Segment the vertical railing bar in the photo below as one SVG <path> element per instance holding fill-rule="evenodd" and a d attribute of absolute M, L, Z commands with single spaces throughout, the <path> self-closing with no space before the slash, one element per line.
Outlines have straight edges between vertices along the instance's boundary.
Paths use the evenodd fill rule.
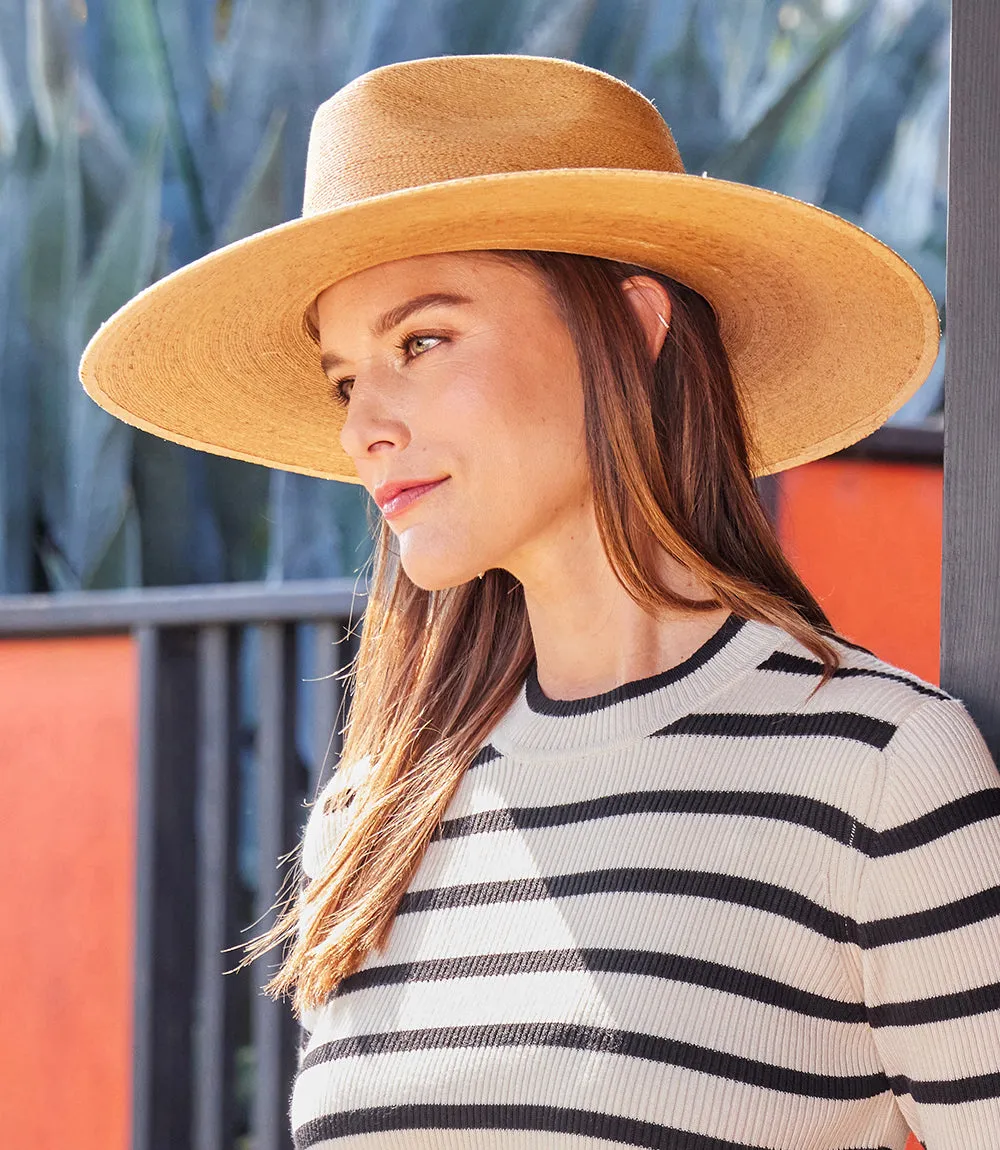
<path fill-rule="evenodd" d="M 340 668 L 342 672 L 346 671 L 356 658 L 359 649 L 361 632 L 363 621 L 363 615 L 353 614 L 344 620 L 343 631 L 343 640 L 339 646 L 340 656 Z M 342 695 L 340 705 L 339 726 L 343 727 L 347 720 L 353 696 L 351 685 L 352 680 L 345 677 L 342 688 Z M 357 611 L 356 605 L 352 610 Z"/>
<path fill-rule="evenodd" d="M 273 924 L 281 877 L 277 864 L 294 845 L 291 814 L 292 798 L 290 782 L 294 764 L 294 714 L 295 644 L 293 627 L 269 622 L 260 627 L 259 714 L 257 767 L 258 885 L 257 906 L 258 928 L 262 933 Z M 257 961 L 257 994 L 254 1001 L 254 1042 L 256 1053 L 256 1082 L 254 1124 L 254 1150 L 277 1150 L 288 1143 L 287 1089 L 295 1051 L 295 1027 L 288 1005 L 265 996 L 261 989 L 276 965 L 273 954 Z"/>
<path fill-rule="evenodd" d="M 197 870 L 193 845 L 196 835 L 198 673 L 196 631 L 190 627 L 161 628 L 158 637 L 155 741 L 155 868 L 153 914 L 153 1062 L 154 1082 L 151 1100 L 151 1130 L 149 1150 L 170 1150 L 190 1144 L 193 1124 L 191 1081 L 193 1058 L 197 921 Z"/>
<path fill-rule="evenodd" d="M 275 867 L 281 852 L 283 819 L 282 756 L 282 718 L 285 705 L 283 668 L 284 627 L 270 622 L 260 627 L 258 675 L 258 712 L 256 802 L 257 817 L 258 887 L 256 913 L 260 933 L 269 928 L 274 920 L 272 908 L 277 885 Z M 271 967 L 270 955 L 257 962 L 257 992 L 254 1002 L 254 1039 L 256 1075 L 253 1141 L 255 1150 L 276 1150 L 280 1144 L 277 1118 L 280 1108 L 277 1092 L 280 1061 L 280 1005 L 264 995 L 260 988 L 268 979 Z"/>
<path fill-rule="evenodd" d="M 136 843 L 133 1032 L 132 1150 L 151 1150 L 155 1045 L 154 1040 L 154 999 L 156 987 L 153 975 L 156 871 L 156 809 L 157 709 L 159 653 L 159 630 L 153 626 L 140 626 L 133 631 L 138 653 L 139 692 L 136 803 Z"/>
<path fill-rule="evenodd" d="M 324 620 L 315 626 L 315 654 L 311 687 L 315 696 L 313 743 L 316 771 L 315 792 L 317 795 L 335 770 L 340 755 L 339 710 L 342 689 L 336 676 L 340 669 L 340 642 L 344 629 L 333 620 Z"/>
<path fill-rule="evenodd" d="M 781 491 L 780 484 L 780 476 L 775 473 L 759 477 L 754 481 L 759 501 L 772 525 L 776 527 L 779 519 Z"/>
<path fill-rule="evenodd" d="M 233 705 L 229 632 L 224 625 L 204 626 L 198 634 L 199 693 L 198 706 L 199 749 L 197 811 L 197 842 L 198 906 L 196 972 L 196 1022 L 193 1074 L 193 1150 L 225 1150 L 230 1091 L 229 1056 L 227 1049 L 227 990 L 224 949 L 229 942 L 231 866 L 233 762 L 232 743 Z"/>
<path fill-rule="evenodd" d="M 241 780 L 240 737 L 240 657 L 244 628 L 230 625 L 227 629 L 227 655 L 225 679 L 229 702 L 228 726 L 227 730 L 229 782 L 227 797 L 228 832 L 226 842 L 225 868 L 227 897 L 225 912 L 225 938 L 227 947 L 237 946 L 248 941 L 242 931 L 246 924 L 239 911 L 242 884 L 239 866 Z M 233 969 L 243 957 L 241 950 L 228 950 L 223 957 L 224 979 L 224 995 L 225 1011 L 223 1033 L 225 1101 L 223 1116 L 227 1150 L 233 1135 L 237 1111 L 236 1086 L 236 1072 L 238 1018 L 246 1001 L 246 987 L 248 971 L 238 977 Z"/>

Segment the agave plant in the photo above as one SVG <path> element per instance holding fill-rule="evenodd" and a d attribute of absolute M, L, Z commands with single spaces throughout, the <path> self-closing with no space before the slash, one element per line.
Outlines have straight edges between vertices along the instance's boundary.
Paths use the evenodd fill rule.
<path fill-rule="evenodd" d="M 95 407 L 75 380 L 79 353 L 98 324 L 144 285 L 216 247 L 289 218 L 299 211 L 309 124 L 316 105 L 349 79 L 380 63 L 450 52 L 523 52 L 571 57 L 615 73 L 650 95 L 671 125 L 689 169 L 760 184 L 830 208 L 859 223 L 901 251 L 922 273 L 943 307 L 948 8 L 943 0 L 507 0 L 298 0 L 25 0 L 0 12 L 0 592 L 327 575 L 353 572 L 364 562 L 369 544 L 366 500 L 359 489 L 195 452 L 128 428 Z M 923 421 L 941 407 L 941 367 L 897 418 Z"/>

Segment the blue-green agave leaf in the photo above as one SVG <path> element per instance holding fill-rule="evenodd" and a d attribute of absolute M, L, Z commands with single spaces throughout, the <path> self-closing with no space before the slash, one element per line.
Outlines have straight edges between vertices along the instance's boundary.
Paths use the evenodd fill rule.
<path fill-rule="evenodd" d="M 851 83 L 851 108 L 834 161 L 825 204 L 835 211 L 861 216 L 873 188 L 879 183 L 889 164 L 898 126 L 911 109 L 928 77 L 937 71 L 941 39 L 947 35 L 948 19 L 937 0 L 924 0 L 887 45 L 869 53 L 865 63 Z"/>
<path fill-rule="evenodd" d="M 116 534 L 121 530 L 129 502 L 132 429 L 97 406 L 76 382 L 70 391 L 68 448 L 69 521 L 63 543 L 64 556 L 84 587 L 91 585 Z M 155 132 L 105 233 L 73 307 L 68 328 L 70 344 L 75 358 L 101 323 L 150 281 L 160 229 L 160 199 L 163 143 L 162 132 Z M 118 579 L 123 583 L 129 574 L 121 569 Z"/>
<path fill-rule="evenodd" d="M 3 48 L 2 42 L 0 42 L 0 157 L 12 157 L 16 151 L 18 118 L 14 97 L 11 85 L 9 70 Z"/>
<path fill-rule="evenodd" d="M 0 251 L 0 594 L 24 593 L 32 590 L 32 549 L 34 494 L 28 430 L 32 424 L 31 381 L 36 360 L 26 324 L 18 285 L 31 213 L 32 171 L 35 151 L 40 142 L 35 138 L 33 116 L 27 115 L 31 121 L 18 135 L 14 153 L 0 180 L 0 216 L 4 230 Z"/>
<path fill-rule="evenodd" d="M 945 179 L 949 115 L 949 77 L 946 64 L 930 82 L 899 123 L 889 162 L 879 182 L 868 197 L 862 219 L 864 226 L 893 247 L 918 249 L 943 228 L 946 192 Z"/>
<path fill-rule="evenodd" d="M 761 171 L 788 125 L 793 111 L 808 91 L 832 55 L 842 46 L 861 14 L 861 9 L 856 9 L 824 31 L 811 50 L 796 66 L 777 96 L 744 135 L 715 156 L 708 164 L 709 174 L 715 177 L 754 183 L 758 183 Z"/>
<path fill-rule="evenodd" d="M 527 32 L 520 49 L 525 54 L 574 59 L 578 54 L 580 46 L 597 6 L 596 0 L 561 0 L 557 3 L 548 4 L 538 20 Z"/>
<path fill-rule="evenodd" d="M 26 56 L 28 67 L 28 79 L 37 119 L 42 136 L 51 147 L 55 147 L 61 123 L 72 97 L 75 64 L 73 59 L 65 12 L 54 0 L 26 0 Z"/>
<path fill-rule="evenodd" d="M 272 114 L 260 145 L 242 188 L 237 196 L 219 236 L 219 246 L 225 245 L 280 223 L 286 218 L 283 200 L 283 165 L 282 144 L 287 114 L 285 109 L 276 109 Z"/>
<path fill-rule="evenodd" d="M 83 182 L 85 235 L 96 237 L 103 231 L 131 174 L 133 161 L 124 135 L 90 73 L 81 65 L 78 71 L 76 84 L 81 177 Z"/>
<path fill-rule="evenodd" d="M 46 156 L 30 187 L 31 207 L 24 246 L 20 284 L 20 305 L 33 345 L 28 435 L 32 477 L 39 514 L 52 533 L 59 534 L 67 528 L 69 513 L 66 480 L 66 450 L 68 431 L 66 381 L 70 367 L 65 340 L 65 327 L 78 287 L 82 245 L 82 211 L 77 137 L 67 123 L 68 110 L 64 109 L 55 147 Z"/>
<path fill-rule="evenodd" d="M 372 506 L 365 490 L 360 485 L 320 479 L 276 470 L 271 473 L 270 509 L 272 519 L 268 571 L 269 579 L 322 578 L 354 574 L 366 563 L 371 548 L 369 518 Z"/>

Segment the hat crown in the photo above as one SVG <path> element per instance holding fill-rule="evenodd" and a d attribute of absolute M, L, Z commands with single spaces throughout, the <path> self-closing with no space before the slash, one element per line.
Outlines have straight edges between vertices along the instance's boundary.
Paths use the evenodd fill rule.
<path fill-rule="evenodd" d="M 567 61 L 533 56 L 483 55 L 438 57 L 385 66 L 362 75 L 321 104 L 313 117 L 306 165 L 303 216 L 311 216 L 377 196 L 430 183 L 499 173 L 567 168 L 613 168 L 684 172 L 684 167 L 670 130 L 651 102 L 628 85 L 600 71 Z"/>

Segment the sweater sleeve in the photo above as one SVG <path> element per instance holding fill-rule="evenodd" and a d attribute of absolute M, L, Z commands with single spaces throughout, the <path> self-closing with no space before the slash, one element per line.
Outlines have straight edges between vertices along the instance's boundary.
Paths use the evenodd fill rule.
<path fill-rule="evenodd" d="M 858 928 L 865 1002 L 873 1036 L 901 1111 L 927 1150 L 996 1150 L 1000 1143 L 1000 774 L 978 729 L 960 701 L 943 696 L 926 700 L 904 720 L 885 751 L 882 790 L 858 893 Z"/>

